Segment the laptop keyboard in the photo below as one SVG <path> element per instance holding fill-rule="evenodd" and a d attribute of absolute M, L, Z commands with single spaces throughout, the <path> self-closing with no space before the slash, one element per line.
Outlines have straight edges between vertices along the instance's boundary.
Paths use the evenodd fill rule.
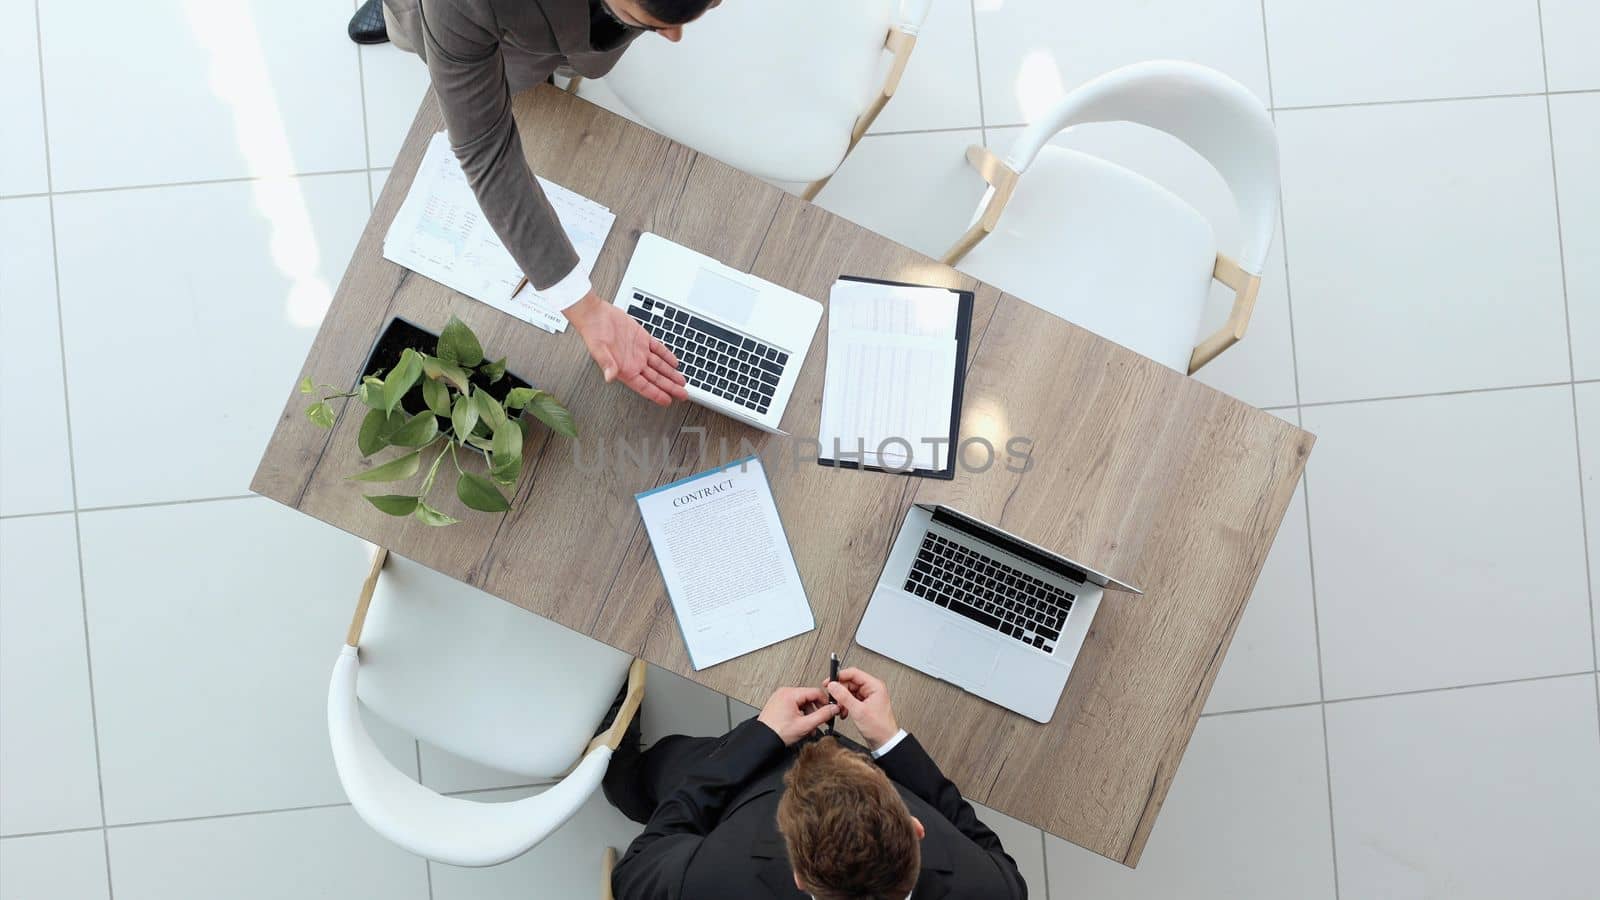
<path fill-rule="evenodd" d="M 669 348 L 679 360 L 680 370 L 690 385 L 759 414 L 767 413 L 788 359 L 787 353 L 645 294 L 635 291 L 627 312 L 653 336 Z"/>
<path fill-rule="evenodd" d="M 926 533 L 903 589 L 994 630 L 1046 652 L 1052 652 L 1075 596 L 1064 590 L 930 531 Z"/>

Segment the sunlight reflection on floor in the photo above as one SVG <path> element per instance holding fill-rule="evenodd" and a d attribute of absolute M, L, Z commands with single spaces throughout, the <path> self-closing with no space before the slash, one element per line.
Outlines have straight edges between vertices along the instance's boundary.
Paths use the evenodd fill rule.
<path fill-rule="evenodd" d="M 291 284 L 284 299 L 286 319 L 297 328 L 317 327 L 331 303 L 332 289 L 320 271 L 321 261 L 307 207 L 297 182 L 288 176 L 296 170 L 255 21 L 245 0 L 184 0 L 184 10 L 191 27 L 209 58 L 209 79 L 213 93 L 229 107 L 238 145 L 252 176 L 267 176 L 252 185 L 256 206 L 270 225 L 272 259 Z"/>

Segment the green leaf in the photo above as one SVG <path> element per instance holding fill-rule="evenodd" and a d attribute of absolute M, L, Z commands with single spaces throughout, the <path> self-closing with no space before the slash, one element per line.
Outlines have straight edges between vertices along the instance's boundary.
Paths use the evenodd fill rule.
<path fill-rule="evenodd" d="M 513 484 L 519 476 L 522 465 L 523 434 L 520 428 L 514 422 L 496 431 L 491 446 L 491 478 L 502 484 Z"/>
<path fill-rule="evenodd" d="M 299 385 L 299 392 L 303 394 L 312 394 L 315 390 L 315 386 L 311 377 L 309 376 L 303 378 Z"/>
<path fill-rule="evenodd" d="M 488 512 L 504 512 L 510 508 L 509 501 L 489 479 L 472 472 L 462 472 L 457 483 L 457 495 L 464 505 L 472 509 Z"/>
<path fill-rule="evenodd" d="M 497 400 L 480 388 L 473 392 L 473 397 L 482 420 L 486 422 L 492 431 L 498 431 L 503 428 L 507 420 L 506 413 Z"/>
<path fill-rule="evenodd" d="M 327 429 L 333 427 L 335 416 L 332 408 L 326 401 L 320 401 L 313 404 L 306 409 L 306 414 L 309 420 L 320 427 Z"/>
<path fill-rule="evenodd" d="M 492 384 L 496 383 L 504 377 L 506 370 L 506 358 L 502 358 L 486 365 L 479 371 L 487 377 L 488 381 Z"/>
<path fill-rule="evenodd" d="M 383 387 L 383 407 L 386 412 L 394 410 L 404 396 L 416 383 L 422 372 L 420 355 L 413 349 L 407 348 L 403 352 L 399 362 L 386 380 Z"/>
<path fill-rule="evenodd" d="M 417 450 L 399 457 L 355 475 L 347 476 L 348 480 L 367 482 L 389 482 L 405 480 L 414 476 L 420 468 L 421 451 Z"/>
<path fill-rule="evenodd" d="M 487 451 L 492 451 L 492 440 L 488 438 L 475 435 L 471 435 L 464 441 L 469 445 Z"/>
<path fill-rule="evenodd" d="M 421 521 L 431 526 L 441 527 L 457 523 L 459 520 L 430 507 L 426 503 L 419 500 L 414 516 Z"/>
<path fill-rule="evenodd" d="M 551 395 L 542 391 L 530 401 L 525 413 L 530 413 L 554 431 L 568 438 L 576 438 L 577 430 L 571 413 Z"/>
<path fill-rule="evenodd" d="M 408 419 L 404 425 L 394 431 L 388 438 L 390 443 L 398 446 L 419 448 L 425 446 L 436 438 L 438 434 L 437 417 L 430 411 L 424 411 Z"/>
<path fill-rule="evenodd" d="M 424 400 L 428 409 L 437 415 L 449 417 L 451 413 L 449 391 L 443 382 L 429 378 L 424 380 L 422 385 Z"/>
<path fill-rule="evenodd" d="M 365 495 L 365 499 L 379 510 L 393 516 L 409 516 L 415 511 L 420 502 L 420 498 L 415 496 L 399 495 Z"/>
<path fill-rule="evenodd" d="M 515 410 L 520 410 L 542 392 L 528 387 L 517 387 L 508 392 L 504 405 L 506 409 Z"/>
<path fill-rule="evenodd" d="M 386 413 L 380 409 L 373 409 L 368 412 L 361 425 L 358 435 L 358 447 L 364 456 L 371 456 L 389 445 L 389 438 L 393 431 L 402 426 L 406 420 L 402 413 Z"/>
<path fill-rule="evenodd" d="M 457 365 L 430 357 L 423 357 L 423 372 L 431 379 L 444 379 L 457 388 L 458 392 L 465 394 L 471 389 L 466 371 Z"/>
<path fill-rule="evenodd" d="M 436 457 L 425 478 L 419 493 L 421 496 L 425 496 L 430 492 L 444 456 L 454 448 L 447 444 Z"/>
<path fill-rule="evenodd" d="M 464 440 L 469 436 L 479 420 L 479 413 L 477 405 L 469 398 L 465 396 L 457 396 L 451 416 L 453 432 L 458 439 Z"/>
<path fill-rule="evenodd" d="M 477 338 L 467 325 L 453 315 L 440 335 L 436 354 L 446 362 L 453 363 L 469 368 L 479 365 L 483 360 L 483 351 Z"/>
<path fill-rule="evenodd" d="M 381 380 L 369 376 L 358 389 L 358 395 L 364 405 L 376 410 L 389 411 L 385 408 L 384 385 Z"/>

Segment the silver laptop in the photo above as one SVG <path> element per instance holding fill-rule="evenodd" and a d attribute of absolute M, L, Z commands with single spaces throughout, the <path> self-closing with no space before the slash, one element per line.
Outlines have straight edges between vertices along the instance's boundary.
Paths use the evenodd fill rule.
<path fill-rule="evenodd" d="M 823 312 L 821 303 L 736 269 L 650 233 L 641 235 L 614 302 L 673 352 L 687 381 L 688 396 L 695 402 L 763 430 L 780 434 L 779 424 Z"/>
<path fill-rule="evenodd" d="M 905 518 L 856 635 L 858 644 L 1039 722 L 1049 722 L 1106 588 L 1137 593 L 1141 591 L 946 506 L 915 504 Z"/>

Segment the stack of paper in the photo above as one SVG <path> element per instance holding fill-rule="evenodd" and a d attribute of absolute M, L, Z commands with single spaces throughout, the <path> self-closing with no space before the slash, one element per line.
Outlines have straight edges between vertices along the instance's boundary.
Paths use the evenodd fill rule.
<path fill-rule="evenodd" d="M 484 217 L 469 184 L 450 147 L 445 132 L 433 135 L 409 192 L 385 236 L 383 255 L 388 259 L 477 300 L 551 332 L 564 331 L 567 319 L 545 304 L 530 284 L 517 291 L 524 275 Z M 601 205 L 543 178 L 538 179 L 579 257 L 579 270 L 590 274 L 616 216 Z"/>
<path fill-rule="evenodd" d="M 942 288 L 898 286 L 855 281 L 838 281 L 830 293 L 827 366 L 819 432 L 820 457 L 894 470 L 945 470 L 948 460 L 958 343 L 960 293 Z"/>

